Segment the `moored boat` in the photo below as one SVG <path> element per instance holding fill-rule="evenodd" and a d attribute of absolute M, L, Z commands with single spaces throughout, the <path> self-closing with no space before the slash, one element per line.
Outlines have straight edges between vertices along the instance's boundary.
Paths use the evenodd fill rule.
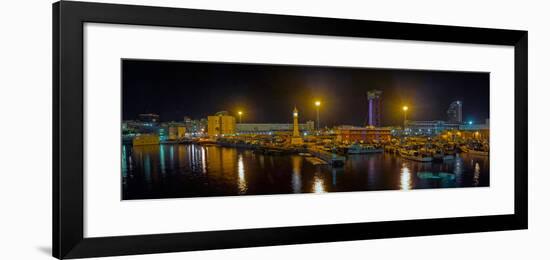
<path fill-rule="evenodd" d="M 347 154 L 359 154 L 376 153 L 380 153 L 384 151 L 382 148 L 377 148 L 373 146 L 369 145 L 364 146 L 359 144 L 353 144 L 349 146 L 347 150 Z"/>
<path fill-rule="evenodd" d="M 414 150 L 401 149 L 400 152 L 401 157 L 405 158 L 406 159 L 415 161 L 420 162 L 431 162 L 433 161 L 433 157 L 425 153 L 422 153 L 418 151 Z"/>
<path fill-rule="evenodd" d="M 472 149 L 468 149 L 468 153 L 471 154 L 476 155 L 487 156 L 489 155 L 489 151 L 478 150 Z"/>
<path fill-rule="evenodd" d="M 456 158 L 454 153 L 453 155 L 453 153 L 437 149 L 432 152 L 433 161 L 440 161 L 438 162 L 454 160 Z"/>
<path fill-rule="evenodd" d="M 216 143 L 216 141 L 210 139 L 206 139 L 200 138 L 202 139 L 199 139 L 195 142 L 199 145 L 207 146 L 211 145 L 215 145 Z"/>

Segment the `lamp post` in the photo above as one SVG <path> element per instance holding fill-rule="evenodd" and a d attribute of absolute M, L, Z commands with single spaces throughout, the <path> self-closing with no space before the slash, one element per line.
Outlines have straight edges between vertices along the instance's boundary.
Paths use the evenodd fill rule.
<path fill-rule="evenodd" d="M 317 120 L 317 130 L 319 134 L 320 131 L 320 121 L 319 110 L 321 103 L 320 101 L 315 101 L 316 110 Z"/>
<path fill-rule="evenodd" d="M 239 124 L 243 123 L 242 122 L 242 114 L 243 112 L 242 111 L 238 111 L 239 119 Z"/>
<path fill-rule="evenodd" d="M 403 131 L 405 132 L 406 124 L 407 116 L 408 106 L 403 106 L 402 111 L 403 109 L 404 115 Z"/>

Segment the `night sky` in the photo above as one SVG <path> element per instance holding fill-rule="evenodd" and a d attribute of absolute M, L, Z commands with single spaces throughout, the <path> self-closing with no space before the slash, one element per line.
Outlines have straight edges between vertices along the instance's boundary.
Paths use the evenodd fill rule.
<path fill-rule="evenodd" d="M 367 103 L 366 92 L 375 89 L 382 90 L 382 125 L 400 125 L 403 121 L 402 105 L 408 105 L 407 118 L 413 120 L 447 120 L 446 110 L 453 100 L 463 100 L 463 120 L 481 123 L 489 116 L 489 73 L 402 70 L 312 66 L 227 63 L 158 61 L 142 60 L 122 60 L 122 70 L 123 120 L 135 120 L 140 113 L 155 113 L 160 115 L 162 121 L 182 121 L 184 116 L 199 119 L 223 110 L 236 114 L 238 110 L 243 110 L 243 123 L 292 123 L 292 107 L 296 106 L 300 112 L 300 123 L 316 119 L 314 101 L 318 99 L 322 102 L 320 111 L 321 125 L 331 125 L 350 124 L 360 126 L 367 124 Z"/>

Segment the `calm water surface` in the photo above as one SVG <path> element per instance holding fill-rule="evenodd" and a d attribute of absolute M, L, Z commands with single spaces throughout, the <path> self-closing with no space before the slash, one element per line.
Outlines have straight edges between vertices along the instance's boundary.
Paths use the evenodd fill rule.
<path fill-rule="evenodd" d="M 186 197 L 303 193 L 315 193 L 353 191 L 394 190 L 489 186 L 489 157 L 464 155 L 454 161 L 442 163 L 420 163 L 402 159 L 398 156 L 383 153 L 360 155 L 349 155 L 344 166 L 339 168 L 323 165 L 314 166 L 299 155 L 269 155 L 257 154 L 250 150 L 209 146 L 175 144 L 173 145 L 158 145 L 133 147 L 129 145 L 122 146 L 122 181 L 123 199 L 177 198 Z"/>

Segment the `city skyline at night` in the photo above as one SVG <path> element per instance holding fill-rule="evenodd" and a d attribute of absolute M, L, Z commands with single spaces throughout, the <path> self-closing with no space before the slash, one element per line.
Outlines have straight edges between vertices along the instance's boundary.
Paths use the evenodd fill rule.
<path fill-rule="evenodd" d="M 146 113 L 160 114 L 161 121 L 181 121 L 186 116 L 197 119 L 225 110 L 236 116 L 239 110 L 245 123 L 290 123 L 292 119 L 292 110 L 296 105 L 301 115 L 301 121 L 316 120 L 316 109 L 314 102 L 320 100 L 322 104 L 320 108 L 322 126 L 349 125 L 366 125 L 368 118 L 367 91 L 381 90 L 381 125 L 401 125 L 403 121 L 402 105 L 408 107 L 407 120 L 447 120 L 447 111 L 451 103 L 460 100 L 463 104 L 463 122 L 484 122 L 489 116 L 489 73 L 380 69 L 314 66 L 226 63 L 188 62 L 141 60 L 124 60 L 122 62 L 122 78 L 123 120 L 135 120 L 139 114 Z"/>
<path fill-rule="evenodd" d="M 194 197 L 306 193 L 475 187 L 489 187 L 490 163 L 489 73 L 479 72 L 456 72 L 313 66 L 143 60 L 122 60 L 122 100 L 123 118 L 121 129 L 122 161 L 122 200 Z"/>

